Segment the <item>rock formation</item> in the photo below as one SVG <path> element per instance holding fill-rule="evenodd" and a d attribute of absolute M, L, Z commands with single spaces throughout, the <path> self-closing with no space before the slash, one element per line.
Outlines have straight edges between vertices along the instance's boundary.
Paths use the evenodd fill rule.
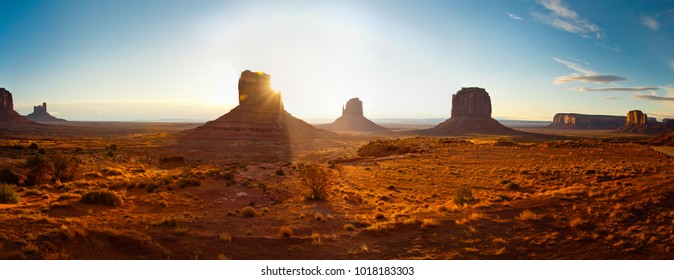
<path fill-rule="evenodd" d="M 363 110 L 363 103 L 357 98 L 351 98 L 342 109 L 342 115 L 332 123 L 320 126 L 319 127 L 334 131 L 376 133 L 385 133 L 389 130 L 381 126 L 364 117 Z"/>
<path fill-rule="evenodd" d="M 4 88 L 0 88 L 0 103 L 2 106 L 0 109 L 0 122 L 11 123 L 29 123 L 31 122 L 16 112 L 13 107 L 13 100 L 12 95 L 9 91 Z"/>
<path fill-rule="evenodd" d="M 566 129 L 616 129 L 625 124 L 626 117 L 622 116 L 598 115 L 593 115 L 570 113 L 559 113 L 554 116 L 553 121 L 547 128 Z"/>
<path fill-rule="evenodd" d="M 420 131 L 421 134 L 430 135 L 453 135 L 476 134 L 490 134 L 505 135 L 522 134 L 524 133 L 509 128 L 503 125 L 491 117 L 492 108 L 489 95 L 483 88 L 473 87 L 463 88 L 453 95 L 451 117 L 447 120 L 430 129 Z"/>
<path fill-rule="evenodd" d="M 648 118 L 646 114 L 639 110 L 632 110 L 627 113 L 626 121 L 623 127 L 618 128 L 617 132 L 629 133 L 650 134 L 661 134 L 666 133 L 672 131 L 672 128 L 667 127 L 669 122 L 665 123 L 661 123 L 652 118 Z"/>
<path fill-rule="evenodd" d="M 262 72 L 252 72 L 247 70 L 241 73 L 238 86 L 239 92 L 239 105 L 226 114 L 201 126 L 183 132 L 183 137 L 191 140 L 237 140 L 270 141 L 281 143 L 287 143 L 304 139 L 311 139 L 337 136 L 334 133 L 318 129 L 303 121 L 294 117 L 284 110 L 280 93 L 272 90 L 270 84 L 270 76 Z"/>
<path fill-rule="evenodd" d="M 62 122 L 67 120 L 57 118 L 49 114 L 47 110 L 47 105 L 44 101 L 42 105 L 34 106 L 34 112 L 26 116 L 26 118 L 32 121 L 39 122 Z"/>

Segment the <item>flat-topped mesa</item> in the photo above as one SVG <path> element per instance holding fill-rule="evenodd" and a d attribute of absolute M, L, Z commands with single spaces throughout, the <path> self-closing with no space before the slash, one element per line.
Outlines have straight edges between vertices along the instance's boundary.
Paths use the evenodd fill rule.
<path fill-rule="evenodd" d="M 4 88 L 0 88 L 0 105 L 3 107 L 0 107 L 0 122 L 17 123 L 31 123 L 29 121 L 19 114 L 13 109 L 13 99 L 12 95 L 9 91 Z"/>
<path fill-rule="evenodd" d="M 571 113 L 556 113 L 552 122 L 548 127 L 558 129 L 616 129 L 624 125 L 626 120 L 625 116 L 595 115 Z"/>
<path fill-rule="evenodd" d="M 475 87 L 464 87 L 452 96 L 452 106 L 451 117 L 466 116 L 482 116 L 491 117 L 492 110 L 490 96 L 483 88 Z"/>
<path fill-rule="evenodd" d="M 66 120 L 58 118 L 55 117 L 48 113 L 47 108 L 47 103 L 43 101 L 42 105 L 40 105 L 34 106 L 34 112 L 26 116 L 26 118 L 32 121 L 39 122 L 59 122 L 66 121 Z"/>
<path fill-rule="evenodd" d="M 238 85 L 239 95 L 239 105 L 247 107 L 253 107 L 265 110 L 282 111 L 283 107 L 280 93 L 275 91 L 271 87 L 271 80 L 270 75 L 263 72 L 253 72 L 249 70 L 245 70 L 241 74 Z"/>
<path fill-rule="evenodd" d="M 362 101 L 359 100 L 359 98 L 353 98 L 349 100 L 348 100 L 345 106 L 343 106 L 342 111 L 342 115 L 350 115 L 363 116 L 363 105 Z"/>

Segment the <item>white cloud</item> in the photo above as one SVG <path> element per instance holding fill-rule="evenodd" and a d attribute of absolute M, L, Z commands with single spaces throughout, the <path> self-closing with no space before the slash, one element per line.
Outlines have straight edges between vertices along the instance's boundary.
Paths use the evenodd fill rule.
<path fill-rule="evenodd" d="M 524 20 L 523 18 L 515 15 L 511 13 L 507 13 L 507 14 L 511 19 L 518 20 Z"/>
<path fill-rule="evenodd" d="M 595 75 L 598 74 L 594 72 L 579 65 L 578 63 L 572 62 L 557 58 L 558 57 L 553 57 L 554 60 L 560 63 L 565 65 L 569 68 L 585 75 Z M 583 63 L 588 64 L 590 63 L 583 62 Z"/>
<path fill-rule="evenodd" d="M 671 86 L 673 85 L 667 85 L 669 86 L 664 86 L 660 88 L 665 90 L 665 96 L 656 95 L 654 91 L 650 94 L 642 94 L 634 95 L 631 97 L 638 99 L 651 101 L 666 102 L 670 102 L 674 103 L 674 87 Z"/>
<path fill-rule="evenodd" d="M 638 92 L 658 90 L 659 88 L 660 87 L 647 86 L 644 86 L 640 87 L 605 87 L 593 88 L 585 87 L 573 88 L 572 90 L 580 92 Z"/>
<path fill-rule="evenodd" d="M 670 64 L 670 66 L 674 71 L 674 61 L 673 60 Z"/>
<path fill-rule="evenodd" d="M 577 63 L 553 57 L 554 60 L 577 72 L 570 75 L 557 77 L 554 82 L 554 84 L 560 84 L 576 82 L 595 83 L 607 83 L 621 81 L 626 81 L 627 79 L 623 77 L 619 76 L 611 75 L 602 75 L 584 67 Z"/>
<path fill-rule="evenodd" d="M 641 23 L 645 26 L 653 30 L 658 30 L 659 26 L 659 24 L 656 18 L 652 17 L 644 16 Z"/>
<path fill-rule="evenodd" d="M 545 13 L 534 11 L 531 14 L 536 20 L 554 27 L 561 30 L 576 34 L 585 38 L 603 39 L 604 33 L 600 27 L 586 19 L 579 16 L 577 12 L 572 9 L 560 0 L 538 0 L 537 2 L 545 8 L 548 11 Z"/>

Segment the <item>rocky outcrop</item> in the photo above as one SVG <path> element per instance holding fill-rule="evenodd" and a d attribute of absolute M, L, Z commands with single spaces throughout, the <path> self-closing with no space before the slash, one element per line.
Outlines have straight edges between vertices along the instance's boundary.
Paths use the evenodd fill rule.
<path fill-rule="evenodd" d="M 451 117 L 447 120 L 430 129 L 419 131 L 422 135 L 455 135 L 478 134 L 511 135 L 524 134 L 526 133 L 511 129 L 503 125 L 491 117 L 492 110 L 490 96 L 483 88 L 473 87 L 463 88 L 453 95 Z"/>
<path fill-rule="evenodd" d="M 34 112 L 26 116 L 26 118 L 32 121 L 39 122 L 62 122 L 66 121 L 66 120 L 54 117 L 47 112 L 47 105 L 44 101 L 42 105 L 34 106 Z"/>
<path fill-rule="evenodd" d="M 239 82 L 239 105 L 226 114 L 201 126 L 182 132 L 182 138 L 187 141 L 204 140 L 212 141 L 233 140 L 268 141 L 279 143 L 288 143 L 300 140 L 312 139 L 337 136 L 334 133 L 316 128 L 305 122 L 294 117 L 284 110 L 280 93 L 272 90 L 270 84 L 270 75 L 262 72 L 252 72 L 248 70 L 242 72 Z"/>
<path fill-rule="evenodd" d="M 616 129 L 624 125 L 627 117 L 621 116 L 599 115 L 593 115 L 570 113 L 559 113 L 554 116 L 553 121 L 547 128 L 564 129 Z"/>
<path fill-rule="evenodd" d="M 31 122 L 16 112 L 13 107 L 13 99 L 12 95 L 9 91 L 4 88 L 0 88 L 0 105 L 3 105 L 0 108 L 0 122 L 11 123 L 29 123 Z"/>
<path fill-rule="evenodd" d="M 492 109 L 491 101 L 488 93 L 484 89 L 476 87 L 472 87 L 468 88 L 463 88 L 454 95 L 453 94 L 452 103 L 451 117 L 474 116 L 488 117 L 491 118 Z"/>
<path fill-rule="evenodd" d="M 320 126 L 318 127 L 333 131 L 348 132 L 370 133 L 379 134 L 388 132 L 388 129 L 378 125 L 365 117 L 363 113 L 363 102 L 358 98 L 351 98 L 342 109 L 342 115 L 332 123 Z"/>
<path fill-rule="evenodd" d="M 632 110 L 627 113 L 626 121 L 623 127 L 618 128 L 617 132 L 627 133 L 650 134 L 662 134 L 667 133 L 673 130 L 673 129 L 667 126 L 669 122 L 665 123 L 661 123 L 652 118 L 648 118 L 646 114 L 639 110 Z"/>
<path fill-rule="evenodd" d="M 239 95 L 239 105 L 247 107 L 262 109 L 266 111 L 271 111 L 278 112 L 283 110 L 283 107 L 280 92 L 274 91 L 271 87 L 271 80 L 270 75 L 263 72 L 254 72 L 246 70 L 241 73 L 238 85 Z"/>

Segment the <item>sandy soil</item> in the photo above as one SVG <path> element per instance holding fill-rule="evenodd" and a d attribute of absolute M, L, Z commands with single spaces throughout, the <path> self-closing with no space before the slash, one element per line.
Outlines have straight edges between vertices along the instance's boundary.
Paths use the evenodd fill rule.
<path fill-rule="evenodd" d="M 588 134 L 570 140 L 538 141 L 473 137 L 451 138 L 416 137 L 382 140 L 362 149 L 372 139 L 348 138 L 291 145 L 291 156 L 282 161 L 259 161 L 236 153 L 237 149 L 186 153 L 175 141 L 172 132 L 178 128 L 122 130 L 92 138 L 7 137 L 0 141 L 0 169 L 7 168 L 26 176 L 25 161 L 37 153 L 71 155 L 81 162 L 74 180 L 29 186 L 21 183 L 14 188 L 21 197 L 18 203 L 0 204 L 0 258 L 8 259 L 674 259 L 674 160 L 654 150 L 641 138 L 605 135 L 598 139 Z M 334 179 L 324 201 L 307 200 L 309 190 L 299 182 L 300 171 L 305 164 L 317 164 L 325 168 Z M 81 198 L 93 190 L 110 190 L 123 201 L 118 205 L 87 204 Z M 167 157 L 183 157 L 170 167 L 160 163 Z M 229 155 L 236 160 L 218 160 Z M 39 149 L 29 148 L 35 142 Z"/>

